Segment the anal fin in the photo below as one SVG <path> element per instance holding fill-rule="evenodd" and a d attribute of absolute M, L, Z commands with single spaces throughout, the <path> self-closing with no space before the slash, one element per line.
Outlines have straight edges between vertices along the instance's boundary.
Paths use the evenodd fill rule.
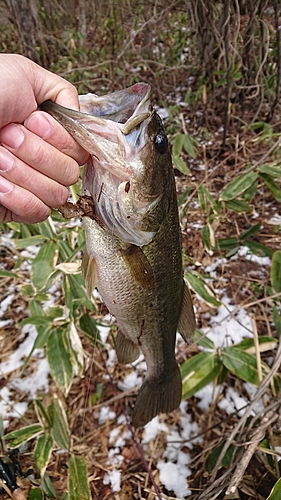
<path fill-rule="evenodd" d="M 186 342 L 190 341 L 193 336 L 195 332 L 196 324 L 195 318 L 192 301 L 189 289 L 186 283 L 184 282 L 183 296 L 182 303 L 182 307 L 180 316 L 178 324 L 178 330 L 181 335 Z"/>
<path fill-rule="evenodd" d="M 116 351 L 118 362 L 124 364 L 132 363 L 134 361 L 139 357 L 140 351 L 139 347 L 135 345 L 132 341 L 125 337 L 125 335 L 118 329 L 117 335 L 116 338 Z"/>
<path fill-rule="evenodd" d="M 90 257 L 86 250 L 83 256 L 81 267 L 82 275 L 85 281 L 87 293 L 89 298 L 91 298 L 92 293 L 96 283 L 96 263 L 94 258 Z"/>

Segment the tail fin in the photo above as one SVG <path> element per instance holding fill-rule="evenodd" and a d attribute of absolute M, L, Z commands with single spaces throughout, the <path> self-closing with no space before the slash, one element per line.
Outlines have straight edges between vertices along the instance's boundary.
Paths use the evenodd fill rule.
<path fill-rule="evenodd" d="M 139 392 L 132 415 L 132 422 L 135 428 L 143 426 L 146 424 L 159 413 L 168 413 L 179 407 L 182 395 L 182 382 L 180 372 L 178 366 L 175 364 L 175 369 L 169 378 L 165 377 L 158 380 L 150 379 L 145 380 Z"/>

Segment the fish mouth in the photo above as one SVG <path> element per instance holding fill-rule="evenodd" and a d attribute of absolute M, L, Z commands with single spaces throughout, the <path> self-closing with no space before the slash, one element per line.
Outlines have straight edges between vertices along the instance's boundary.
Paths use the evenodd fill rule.
<path fill-rule="evenodd" d="M 143 227 L 143 218 L 158 202 L 161 195 L 157 192 L 146 197 L 135 192 L 141 188 L 135 186 L 135 181 L 140 171 L 146 168 L 140 159 L 140 153 L 149 141 L 148 134 L 148 127 L 154 112 L 150 103 L 151 87 L 145 83 L 137 83 L 131 87 L 108 95 L 99 97 L 92 94 L 79 97 L 81 111 L 76 111 L 59 105 L 50 101 L 46 101 L 40 105 L 40 109 L 49 113 L 66 129 L 83 148 L 90 153 L 91 157 L 84 169 L 83 180 L 83 193 L 91 195 L 94 201 L 97 217 L 113 234 L 123 241 L 140 246 L 148 244 L 152 239 L 155 232 Z"/>
<path fill-rule="evenodd" d="M 143 131 L 141 126 L 152 114 L 152 110 L 150 102 L 151 89 L 150 85 L 143 83 L 138 83 L 127 89 L 115 92 L 106 96 L 99 97 L 92 94 L 88 94 L 83 96 L 79 96 L 80 107 L 80 111 L 75 110 L 61 106 L 51 101 L 45 101 L 38 108 L 49 113 L 66 129 L 83 148 L 98 157 L 103 155 L 105 148 L 104 139 L 110 143 L 117 144 L 120 148 L 125 160 L 140 151 L 145 142 Z M 116 158 L 116 150 L 114 153 Z"/>

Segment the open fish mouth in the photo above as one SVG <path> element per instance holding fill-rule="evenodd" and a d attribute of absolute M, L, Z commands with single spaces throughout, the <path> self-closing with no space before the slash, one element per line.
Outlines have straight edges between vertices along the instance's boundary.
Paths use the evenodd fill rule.
<path fill-rule="evenodd" d="M 144 197 L 142 193 L 142 187 L 137 186 L 137 180 L 147 167 L 142 161 L 142 152 L 151 140 L 148 133 L 149 125 L 155 114 L 150 103 L 151 87 L 145 83 L 137 83 L 131 87 L 108 95 L 99 97 L 93 94 L 79 96 L 81 112 L 63 107 L 51 101 L 46 101 L 39 107 L 53 116 L 91 156 L 84 170 L 83 179 L 83 194 L 90 194 L 94 200 L 96 213 L 99 220 L 119 238 L 126 243 L 142 246 L 148 244 L 155 234 L 155 229 L 143 228 L 143 219 L 146 215 L 158 202 L 162 193 L 158 192 L 158 186 L 155 186 L 155 193 Z"/>
<path fill-rule="evenodd" d="M 126 160 L 138 153 L 145 144 L 145 127 L 140 127 L 144 122 L 152 116 L 152 110 L 150 101 L 151 87 L 145 83 L 138 83 L 127 89 L 115 92 L 106 96 L 99 97 L 93 94 L 79 96 L 80 107 L 80 111 L 73 110 L 59 105 L 51 101 L 45 101 L 40 105 L 40 109 L 49 113 L 68 131 L 83 148 L 99 158 L 103 158 L 106 148 L 104 141 L 108 141 L 113 147 L 112 155 L 108 150 L 107 160 L 116 162 L 116 156 L 122 156 Z"/>

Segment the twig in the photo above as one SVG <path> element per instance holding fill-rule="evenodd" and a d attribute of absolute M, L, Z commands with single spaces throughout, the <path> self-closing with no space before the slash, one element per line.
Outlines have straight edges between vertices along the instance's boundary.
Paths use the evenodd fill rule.
<path fill-rule="evenodd" d="M 236 425 L 225 443 L 218 458 L 211 477 L 211 482 L 214 481 L 222 460 L 226 452 L 230 445 L 233 441 L 235 436 L 243 425 L 244 425 L 247 419 L 250 415 L 257 402 L 263 395 L 267 389 L 268 385 L 278 370 L 280 366 L 281 360 L 281 343 L 279 343 L 278 349 L 276 355 L 274 363 L 271 370 L 266 376 L 260 386 L 253 400 L 248 407 L 245 413 L 241 419 Z"/>
<path fill-rule="evenodd" d="M 280 136 L 278 139 L 262 157 L 258 160 L 248 169 L 247 169 L 246 173 L 253 171 L 254 169 L 262 163 L 263 163 L 266 158 L 280 145 L 281 140 Z"/>
<path fill-rule="evenodd" d="M 233 475 L 230 483 L 225 494 L 225 496 L 231 495 L 235 493 L 239 484 L 241 481 L 244 473 L 258 445 L 263 438 L 265 434 L 267 427 L 279 418 L 279 416 L 276 412 L 270 411 L 263 417 L 258 427 L 253 434 L 251 441 L 248 447 L 238 465 Z"/>

